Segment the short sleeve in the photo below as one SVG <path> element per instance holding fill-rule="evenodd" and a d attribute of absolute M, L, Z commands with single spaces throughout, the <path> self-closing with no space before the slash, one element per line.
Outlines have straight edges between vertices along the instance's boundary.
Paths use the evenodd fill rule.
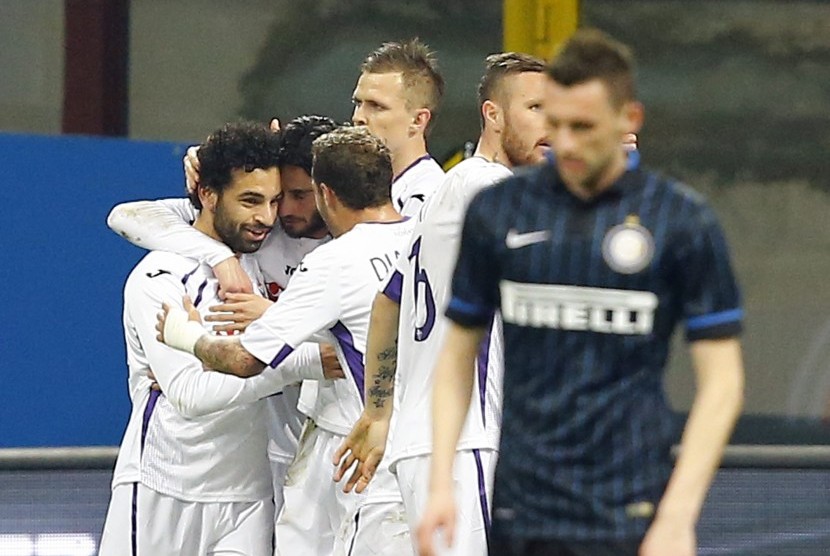
<path fill-rule="evenodd" d="M 305 341 L 324 339 L 317 335 L 322 330 L 327 330 L 337 322 L 339 316 L 340 300 L 337 266 L 338 260 L 331 251 L 318 249 L 306 256 L 295 271 L 286 289 L 281 293 L 277 302 L 247 328 L 241 339 L 243 347 L 258 359 L 275 368 L 297 347 Z"/>
<path fill-rule="evenodd" d="M 692 219 L 677 248 L 679 256 L 680 300 L 683 319 L 685 320 L 686 336 L 689 341 L 737 336 L 741 332 L 743 317 L 740 292 L 731 263 L 726 239 L 714 213 L 708 206 L 701 205 Z"/>

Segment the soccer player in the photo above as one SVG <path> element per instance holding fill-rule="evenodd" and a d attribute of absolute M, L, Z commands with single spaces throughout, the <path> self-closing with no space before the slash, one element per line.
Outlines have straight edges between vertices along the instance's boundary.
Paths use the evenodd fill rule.
<path fill-rule="evenodd" d="M 481 134 L 474 156 L 456 165 L 419 214 L 414 232 L 395 269 L 374 301 L 367 356 L 366 402 L 363 414 L 336 457 L 338 462 L 347 450 L 364 463 L 361 477 L 356 473 L 346 487 L 348 491 L 357 480 L 357 490 L 364 489 L 384 452 L 387 431 L 392 420 L 392 394 L 394 389 L 395 428 L 389 452 L 381 465 L 394 467 L 411 530 L 416 529 L 426 501 L 432 430 L 431 410 L 432 372 L 448 321 L 442 316 L 448 302 L 451 277 L 459 242 L 464 212 L 469 201 L 479 191 L 512 175 L 511 168 L 543 161 L 547 148 L 547 132 L 542 104 L 544 96 L 544 61 L 525 54 L 504 53 L 488 56 L 478 92 Z M 445 554 L 486 554 L 493 469 L 495 463 L 501 413 L 500 389 L 502 361 L 500 324 L 496 323 L 481 347 L 473 406 L 468 414 L 455 462 L 455 491 L 461 507 L 455 545 Z M 339 479 L 354 460 L 346 457 Z"/>
<path fill-rule="evenodd" d="M 127 279 L 124 294 L 124 325 L 127 347 L 132 410 L 114 471 L 112 496 L 99 551 L 103 556 L 128 554 L 183 555 L 229 554 L 270 555 L 273 530 L 272 490 L 266 452 L 265 405 L 260 399 L 282 388 L 282 382 L 300 380 L 284 376 L 287 367 L 261 375 L 256 383 L 231 376 L 204 372 L 200 360 L 156 342 L 156 315 L 162 304 L 179 305 L 185 293 L 193 298 L 194 310 L 204 315 L 217 300 L 218 283 L 209 265 L 195 259 L 154 250 L 138 264 Z M 200 210 L 193 227 L 233 250 L 254 284 L 263 286 L 255 260 L 247 255 L 259 249 L 274 225 L 279 187 L 277 160 L 278 135 L 255 123 L 229 124 L 211 135 L 200 151 L 203 181 L 191 198 Z M 162 392 L 150 388 L 155 380 Z"/>
<path fill-rule="evenodd" d="M 415 38 L 408 41 L 385 43 L 366 58 L 361 67 L 361 72 L 352 96 L 354 107 L 352 122 L 356 125 L 364 125 L 384 142 L 391 152 L 394 175 L 391 194 L 394 206 L 403 216 L 416 216 L 422 205 L 444 178 L 443 168 L 427 153 L 426 137 L 439 106 L 444 88 L 443 78 L 438 70 L 436 58 L 426 45 Z"/>
<path fill-rule="evenodd" d="M 708 488 L 742 404 L 743 372 L 739 339 L 742 309 L 723 234 L 711 209 L 700 196 L 681 184 L 640 168 L 627 169 L 619 144 L 625 133 L 638 131 L 644 114 L 635 96 L 632 58 L 628 48 L 597 31 L 578 30 L 549 65 L 545 104 L 556 165 L 547 165 L 477 194 L 467 210 L 447 315 L 452 322 L 437 364 L 433 403 L 434 442 L 428 507 L 418 532 L 423 554 L 433 554 L 428 542 L 439 527 L 454 541 L 453 463 L 456 445 L 470 402 L 473 380 L 472 362 L 494 310 L 500 308 L 504 323 L 505 362 L 502 433 L 496 474 L 491 553 L 501 555 L 692 556 L 696 550 L 694 527 Z M 663 393 L 662 379 L 672 332 L 678 321 L 684 321 L 698 386 L 674 466 L 670 451 L 680 432 Z"/>
<path fill-rule="evenodd" d="M 351 514 L 360 497 L 343 493 L 331 480 L 331 456 L 362 411 L 364 356 L 371 301 L 414 223 L 402 219 L 391 203 L 389 193 L 392 171 L 388 148 L 363 127 L 337 129 L 315 141 L 312 173 L 317 206 L 335 239 L 306 255 L 279 301 L 248 327 L 243 338 L 220 338 L 204 334 L 200 324 L 190 321 L 182 309 L 171 310 L 159 327 L 167 344 L 193 353 L 210 368 L 242 376 L 253 376 L 268 368 L 278 368 L 294 347 L 310 339 L 334 343 L 342 366 L 350 380 L 321 382 L 316 404 L 300 440 L 297 457 L 290 466 L 285 488 L 285 505 L 276 525 L 277 554 L 332 554 L 336 537 L 346 518 Z M 390 538 L 383 543 L 392 546 L 402 537 L 405 548 L 409 548 L 406 523 L 389 523 Z M 384 488 L 382 480 L 371 488 Z"/>
<path fill-rule="evenodd" d="M 248 276 L 241 270 L 238 260 L 227 246 L 186 224 L 197 217 L 197 209 L 186 199 L 130 202 L 115 206 L 108 218 L 108 226 L 143 248 L 169 251 L 198 259 L 210 265 L 219 280 L 223 299 L 210 308 L 215 312 L 206 316 L 204 320 L 216 323 L 215 330 L 221 332 L 240 331 L 257 318 L 275 301 L 306 254 L 329 239 L 328 231 L 317 210 L 310 177 L 312 160 L 311 145 L 316 138 L 335 129 L 338 125 L 328 117 L 309 115 L 291 120 L 282 130 L 279 145 L 279 165 L 282 190 L 280 194 L 278 211 L 279 223 L 254 255 L 262 271 L 268 299 L 253 294 Z M 300 391 L 299 383 L 285 386 L 281 393 L 268 398 L 269 456 L 273 472 L 275 511 L 279 512 L 282 505 L 282 486 L 287 468 L 296 453 L 297 443 L 305 418 L 297 408 Z M 189 180 L 188 188 L 193 189 L 200 180 L 196 148 L 185 159 Z M 321 366 L 321 351 L 317 346 L 307 345 L 297 353 L 307 364 Z M 323 349 L 328 360 L 334 353 Z"/>

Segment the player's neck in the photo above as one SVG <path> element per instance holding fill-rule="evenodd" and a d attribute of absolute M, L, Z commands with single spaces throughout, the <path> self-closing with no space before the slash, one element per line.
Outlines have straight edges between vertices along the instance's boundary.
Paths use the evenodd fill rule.
<path fill-rule="evenodd" d="M 419 137 L 411 140 L 392 154 L 392 166 L 394 178 L 397 178 L 411 166 L 421 158 L 428 155 L 423 137 Z"/>
<path fill-rule="evenodd" d="M 356 210 L 349 210 L 336 218 L 336 222 L 332 222 L 330 226 L 331 234 L 335 237 L 339 237 L 354 228 L 357 224 L 373 222 L 394 222 L 401 221 L 403 217 L 398 213 L 390 202 L 386 204 L 376 207 L 372 207 Z"/>
<path fill-rule="evenodd" d="M 512 170 L 512 164 L 510 163 L 506 154 L 497 135 L 489 130 L 483 130 L 478 142 L 474 156 L 478 156 L 492 162 L 498 163 L 503 165 Z"/>
<path fill-rule="evenodd" d="M 192 227 L 199 231 L 217 241 L 224 243 L 222 239 L 216 231 L 213 222 L 213 216 L 208 210 L 202 210 L 194 222 Z"/>

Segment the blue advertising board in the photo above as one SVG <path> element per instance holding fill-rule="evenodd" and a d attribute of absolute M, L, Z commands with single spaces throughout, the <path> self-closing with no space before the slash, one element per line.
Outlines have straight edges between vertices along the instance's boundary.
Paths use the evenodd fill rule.
<path fill-rule="evenodd" d="M 107 229 L 106 216 L 115 204 L 127 200 L 180 196 L 185 191 L 181 161 L 186 146 L 180 144 L 80 137 L 58 137 L 0 134 L 0 246 L 0 287 L 3 291 L 5 331 L 0 338 L 0 374 L 3 394 L 0 406 L 0 447 L 118 445 L 128 417 L 130 405 L 126 387 L 127 370 L 121 319 L 123 283 L 128 273 L 144 253 Z"/>

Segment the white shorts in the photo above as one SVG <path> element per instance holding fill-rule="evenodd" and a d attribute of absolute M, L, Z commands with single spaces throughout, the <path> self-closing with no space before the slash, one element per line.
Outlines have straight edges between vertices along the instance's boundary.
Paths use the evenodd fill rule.
<path fill-rule="evenodd" d="M 117 485 L 113 490 L 102 537 L 99 556 L 271 556 L 273 529 L 273 506 L 270 499 L 256 502 L 219 502 L 213 503 L 185 502 L 156 492 L 139 483 Z"/>
<path fill-rule="evenodd" d="M 300 439 L 297 456 L 288 468 L 283 488 L 284 504 L 275 526 L 276 556 L 328 556 L 333 553 L 336 537 L 343 534 L 341 530 L 364 495 L 342 493 L 342 485 L 332 481 L 335 468 L 331 461 L 335 451 L 343 441 L 344 437 L 319 428 L 310 418 L 306 423 Z"/>
<path fill-rule="evenodd" d="M 414 556 L 413 543 L 410 537 L 410 530 L 402 502 L 384 502 L 364 504 L 356 509 L 345 525 L 335 544 L 334 556 Z"/>
<path fill-rule="evenodd" d="M 491 507 L 495 466 L 497 458 L 497 452 L 493 450 L 459 450 L 456 454 L 453 472 L 457 513 L 453 547 L 447 548 L 442 537 L 437 536 L 432 543 L 438 556 L 487 556 L 487 534 L 490 527 Z M 412 541 L 416 554 L 418 550 L 416 531 L 425 510 L 429 494 L 430 455 L 425 455 L 402 459 L 396 463 L 396 473 L 404 503 L 407 518 L 412 532 Z"/>

